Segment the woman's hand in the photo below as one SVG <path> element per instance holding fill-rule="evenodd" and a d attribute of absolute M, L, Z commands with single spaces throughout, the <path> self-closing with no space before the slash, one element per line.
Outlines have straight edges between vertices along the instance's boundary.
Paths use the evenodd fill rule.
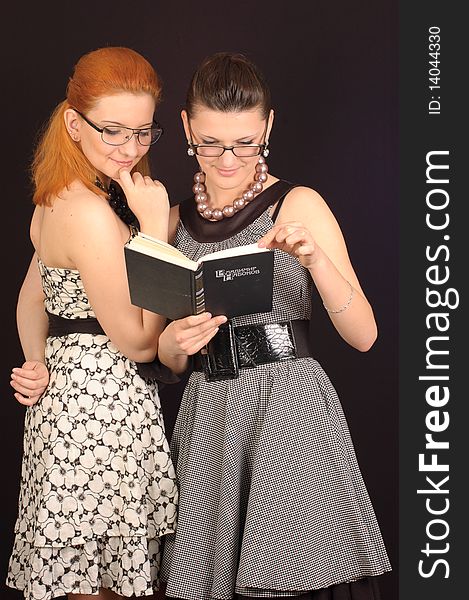
<path fill-rule="evenodd" d="M 49 380 L 49 373 L 47 368 L 41 361 L 26 361 L 21 368 L 13 368 L 11 376 L 10 385 L 17 391 L 14 395 L 17 401 L 22 404 L 27 406 L 31 406 L 37 402 L 48 386 Z"/>
<path fill-rule="evenodd" d="M 162 183 L 147 176 L 143 176 L 137 172 L 130 175 L 129 171 L 122 169 L 119 173 L 119 179 L 117 180 L 125 194 L 129 207 L 138 219 L 142 231 L 160 239 L 166 239 L 170 207 L 167 191 Z"/>
<path fill-rule="evenodd" d="M 259 240 L 258 245 L 266 248 L 282 250 L 297 258 L 304 267 L 311 268 L 322 254 L 322 251 L 315 242 L 309 230 L 300 222 L 287 222 L 276 225 Z"/>
<path fill-rule="evenodd" d="M 204 313 L 200 315 L 191 316 L 171 322 L 160 335 L 158 347 L 158 354 L 161 362 L 177 373 L 184 371 L 187 364 L 187 357 L 196 353 L 208 343 L 218 331 L 219 326 L 227 321 L 226 316 L 220 316 L 212 317 L 210 313 Z"/>

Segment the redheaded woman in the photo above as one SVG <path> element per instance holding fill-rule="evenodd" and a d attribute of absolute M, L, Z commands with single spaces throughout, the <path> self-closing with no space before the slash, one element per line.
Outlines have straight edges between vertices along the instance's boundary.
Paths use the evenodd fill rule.
<path fill-rule="evenodd" d="M 174 530 L 177 498 L 175 475 L 165 434 L 155 379 L 146 377 L 142 364 L 153 360 L 164 323 L 159 316 L 133 306 L 129 299 L 123 250 L 134 224 L 149 234 L 165 238 L 167 234 L 168 197 L 163 186 L 149 177 L 148 150 L 163 132 L 153 118 L 161 87 L 155 70 L 141 55 L 127 48 L 111 47 L 90 52 L 79 59 L 68 85 L 66 99 L 57 106 L 36 150 L 33 167 L 35 209 L 30 230 L 35 252 L 20 295 L 18 324 L 27 366 L 48 367 L 50 382 L 40 401 L 16 393 L 17 399 L 28 405 L 25 420 L 24 451 L 16 535 L 6 584 L 23 591 L 26 599 L 46 600 L 67 594 L 69 598 L 112 598 L 150 595 L 157 587 L 160 537 Z M 38 306 L 45 308 L 50 320 L 44 357 L 45 322 L 38 316 Z M 129 205 L 121 201 L 115 181 L 124 189 Z M 21 369 L 13 376 L 21 390 Z"/>

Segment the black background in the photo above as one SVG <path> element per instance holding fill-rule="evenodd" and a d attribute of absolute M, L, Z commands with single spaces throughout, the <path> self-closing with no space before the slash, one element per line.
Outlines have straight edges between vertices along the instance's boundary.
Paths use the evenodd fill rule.
<path fill-rule="evenodd" d="M 189 79 L 198 62 L 206 55 L 219 50 L 243 51 L 262 68 L 270 84 L 276 114 L 268 162 L 273 175 L 316 188 L 328 202 L 341 225 L 358 277 L 375 310 L 380 336 L 374 347 L 363 355 L 342 342 L 317 302 L 314 317 L 316 354 L 337 389 L 349 422 L 359 461 L 395 571 L 380 578 L 383 600 L 397 599 L 398 465 L 398 89 L 398 4 L 392 0 L 351 2 L 322 0 L 258 3 L 244 0 L 228 3 L 215 1 L 185 2 L 140 1 L 133 3 L 112 1 L 46 2 L 26 6 L 20 3 L 3 10 L 2 63 L 2 245 L 4 355 L 1 388 L 3 504 L 1 541 L 0 598 L 22 598 L 20 593 L 3 586 L 12 541 L 19 481 L 24 408 L 17 404 L 8 385 L 10 368 L 23 362 L 15 327 L 15 301 L 32 252 L 28 234 L 32 205 L 28 169 L 37 130 L 64 95 L 66 83 L 75 62 L 85 52 L 106 45 L 127 45 L 144 54 L 156 68 L 164 83 L 164 99 L 157 115 L 166 132 L 152 152 L 153 174 L 166 184 L 173 204 L 189 196 L 195 162 L 187 157 L 185 140 L 179 116 Z M 168 432 L 172 430 L 180 390 L 177 386 L 162 393 Z"/>

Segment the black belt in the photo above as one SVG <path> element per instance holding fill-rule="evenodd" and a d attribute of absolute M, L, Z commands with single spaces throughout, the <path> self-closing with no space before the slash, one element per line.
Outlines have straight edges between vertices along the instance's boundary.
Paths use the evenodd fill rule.
<path fill-rule="evenodd" d="M 49 320 L 49 328 L 48 333 L 49 337 L 59 337 L 76 333 L 96 335 L 106 335 L 99 322 L 96 318 L 76 318 L 72 319 L 62 317 L 45 310 Z M 153 362 L 147 363 L 135 363 L 140 376 L 145 379 L 156 379 L 162 383 L 177 383 L 180 379 L 169 368 L 164 365 L 156 358 Z"/>
<path fill-rule="evenodd" d="M 285 322 L 234 326 L 229 322 L 221 326 L 216 334 L 205 348 L 194 356 L 194 371 L 204 371 L 207 381 L 216 381 L 238 377 L 240 368 L 252 368 L 262 364 L 313 356 L 310 337 L 308 320 L 294 320 Z"/>

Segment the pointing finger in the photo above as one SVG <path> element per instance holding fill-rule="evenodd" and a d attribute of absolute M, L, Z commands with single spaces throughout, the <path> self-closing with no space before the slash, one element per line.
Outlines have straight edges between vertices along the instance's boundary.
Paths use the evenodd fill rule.
<path fill-rule="evenodd" d="M 137 171 L 132 174 L 132 179 L 135 185 L 137 185 L 145 183 L 145 181 L 141 173 Z"/>
<path fill-rule="evenodd" d="M 274 238 L 277 232 L 277 229 L 272 229 L 264 235 L 258 242 L 258 246 L 262 248 L 263 247 L 268 247 Z"/>
<path fill-rule="evenodd" d="M 129 171 L 125 169 L 120 169 L 119 172 L 119 182 L 124 192 L 125 193 L 133 187 L 133 181 Z"/>

